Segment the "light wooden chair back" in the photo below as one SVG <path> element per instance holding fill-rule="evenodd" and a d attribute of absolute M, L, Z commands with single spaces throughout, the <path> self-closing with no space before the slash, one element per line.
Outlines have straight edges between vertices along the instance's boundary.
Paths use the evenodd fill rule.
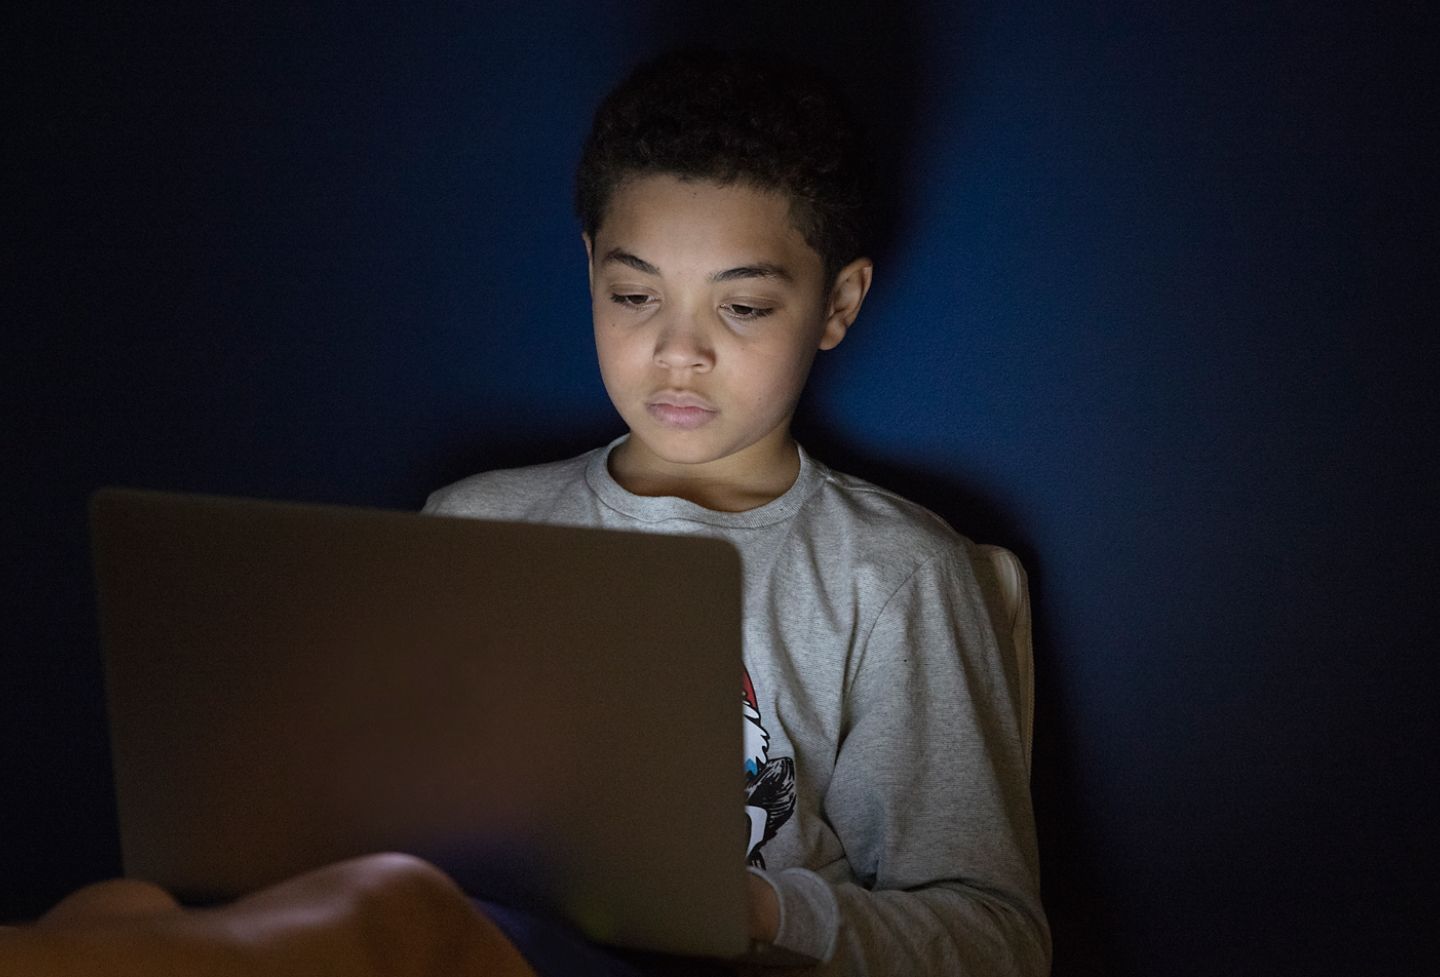
<path fill-rule="evenodd" d="M 1000 618 L 999 624 L 1007 626 L 1018 670 L 1021 714 L 1021 731 L 1027 777 L 1030 773 L 1032 746 L 1035 690 L 1034 682 L 1033 644 L 1028 579 L 1022 565 L 1013 552 L 996 545 L 979 545 L 977 549 L 994 574 L 1002 607 L 996 609 Z M 1000 634 L 1002 642 L 1006 634 L 1003 629 Z"/>

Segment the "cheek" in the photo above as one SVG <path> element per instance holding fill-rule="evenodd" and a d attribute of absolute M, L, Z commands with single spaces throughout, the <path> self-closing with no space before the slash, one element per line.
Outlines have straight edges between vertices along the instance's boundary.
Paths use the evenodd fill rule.
<path fill-rule="evenodd" d="M 746 399 L 756 405 L 770 405 L 776 413 L 791 410 L 808 374 L 810 356 L 787 347 L 766 356 L 758 356 L 750 360 L 744 368 L 735 372 L 744 388 Z"/>
<path fill-rule="evenodd" d="M 814 350 L 797 342 L 787 342 L 776 346 L 765 359 L 764 371 L 772 383 L 786 386 L 804 382 L 814 355 Z"/>
<path fill-rule="evenodd" d="M 594 327 L 594 337 L 597 354 L 603 372 L 611 376 L 631 372 L 650 360 L 643 347 L 643 338 L 635 330 L 626 328 L 621 324 L 597 318 Z"/>
<path fill-rule="evenodd" d="M 785 390 L 785 396 L 781 398 L 787 411 L 793 410 L 800 397 L 808 377 L 814 357 L 814 350 L 802 348 L 798 349 L 792 348 L 782 361 L 776 363 L 775 372 L 771 374 L 775 391 Z"/>

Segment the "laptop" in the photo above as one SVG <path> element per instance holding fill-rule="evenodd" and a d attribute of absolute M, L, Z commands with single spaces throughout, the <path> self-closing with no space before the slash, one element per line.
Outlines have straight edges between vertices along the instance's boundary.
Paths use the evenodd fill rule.
<path fill-rule="evenodd" d="M 739 555 L 724 541 L 107 488 L 92 498 L 91 518 L 121 843 L 126 875 L 155 881 L 193 904 L 228 899 L 336 860 L 382 850 L 411 852 L 437 863 L 473 895 L 564 917 L 597 942 L 669 953 L 733 958 L 747 949 L 740 762 L 741 593 Z"/>

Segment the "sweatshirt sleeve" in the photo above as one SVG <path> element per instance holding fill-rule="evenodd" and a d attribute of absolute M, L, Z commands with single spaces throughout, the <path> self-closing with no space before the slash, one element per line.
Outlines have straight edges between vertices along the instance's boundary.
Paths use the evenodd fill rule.
<path fill-rule="evenodd" d="M 842 737 L 821 812 L 843 845 L 849 870 L 792 868 L 763 874 L 776 888 L 782 915 L 776 947 L 820 961 L 810 972 L 829 975 L 1041 975 L 1049 973 L 1050 939 L 1040 900 L 1035 832 L 1019 724 L 1018 679 L 1013 656 L 1002 654 L 971 565 L 958 545 L 953 553 L 927 560 L 890 596 L 867 634 L 859 636 L 847 680 Z"/>

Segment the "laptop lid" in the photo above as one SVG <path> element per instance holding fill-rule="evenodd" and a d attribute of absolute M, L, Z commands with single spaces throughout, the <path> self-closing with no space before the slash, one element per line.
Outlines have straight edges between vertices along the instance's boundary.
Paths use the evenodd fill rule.
<path fill-rule="evenodd" d="M 380 850 L 408 851 L 435 861 L 473 894 L 560 914 L 601 942 L 676 953 L 733 956 L 746 948 L 739 720 L 735 706 L 741 666 L 740 566 L 733 547 L 711 539 L 481 521 L 384 511 L 108 489 L 92 499 L 91 516 L 121 841 L 126 874 L 155 881 L 190 901 L 227 899 L 338 859 Z"/>

